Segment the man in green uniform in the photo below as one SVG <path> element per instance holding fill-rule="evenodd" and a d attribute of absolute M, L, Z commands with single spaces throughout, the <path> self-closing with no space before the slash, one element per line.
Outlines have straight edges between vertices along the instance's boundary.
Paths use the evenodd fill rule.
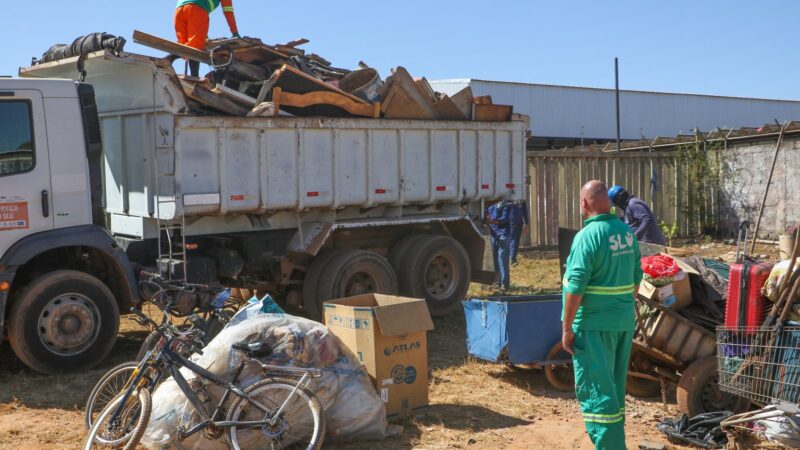
<path fill-rule="evenodd" d="M 581 213 L 585 219 L 584 227 L 577 235 L 572 245 L 563 282 L 564 304 L 562 316 L 563 326 L 562 344 L 573 356 L 576 392 L 587 431 L 597 450 L 626 450 L 624 429 L 625 413 L 625 386 L 635 321 L 634 296 L 643 277 L 638 242 L 631 229 L 610 212 L 610 203 L 604 183 L 595 180 L 584 185 L 581 191 Z"/>

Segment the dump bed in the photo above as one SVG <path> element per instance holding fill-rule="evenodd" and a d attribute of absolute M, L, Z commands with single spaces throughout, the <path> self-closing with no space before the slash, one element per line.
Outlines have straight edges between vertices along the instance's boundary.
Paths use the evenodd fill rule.
<path fill-rule="evenodd" d="M 339 211 L 342 218 L 370 217 L 374 219 L 434 215 L 464 216 L 479 213 L 485 202 L 501 198 L 523 199 L 526 175 L 525 146 L 529 124 L 525 116 L 509 122 L 475 122 L 288 117 L 262 118 L 188 115 L 180 84 L 171 66 L 161 60 L 137 55 L 100 52 L 89 56 L 85 61 L 86 81 L 94 85 L 101 119 L 105 159 L 105 205 L 115 227 L 128 228 L 127 234 L 139 235 L 137 222 L 159 216 L 163 219 L 197 216 L 218 217 L 225 221 L 227 231 L 237 231 L 229 215 L 301 217 L 318 212 Z M 77 78 L 75 60 L 66 60 L 20 70 L 21 76 L 36 77 Z M 273 228 L 297 226 L 289 219 L 269 224 Z M 261 226 L 251 220 L 243 229 Z"/>

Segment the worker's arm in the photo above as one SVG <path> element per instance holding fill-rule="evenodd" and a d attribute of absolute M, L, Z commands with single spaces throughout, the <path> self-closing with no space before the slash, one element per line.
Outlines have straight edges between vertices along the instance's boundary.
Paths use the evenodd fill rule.
<path fill-rule="evenodd" d="M 625 212 L 628 224 L 632 229 L 637 239 L 641 240 L 645 238 L 647 233 L 648 228 L 655 221 L 651 214 L 642 205 L 631 202 Z"/>
<path fill-rule="evenodd" d="M 563 283 L 565 295 L 562 328 L 562 345 L 567 352 L 573 353 L 572 345 L 574 340 L 573 324 L 584 295 L 586 288 L 590 281 L 593 270 L 596 250 L 593 240 L 579 236 L 573 244 L 567 263 L 567 270 Z"/>
<path fill-rule="evenodd" d="M 222 0 L 222 9 L 228 23 L 230 30 L 234 37 L 239 37 L 238 28 L 234 12 L 233 0 Z"/>

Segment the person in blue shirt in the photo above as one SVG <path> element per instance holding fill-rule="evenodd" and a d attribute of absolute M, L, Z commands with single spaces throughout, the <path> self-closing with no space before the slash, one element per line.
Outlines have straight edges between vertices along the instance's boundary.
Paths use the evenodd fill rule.
<path fill-rule="evenodd" d="M 510 253 L 511 264 L 516 266 L 522 236 L 529 223 L 529 212 L 527 203 L 525 200 L 514 202 L 510 205 L 510 224 L 511 228 Z"/>
<path fill-rule="evenodd" d="M 489 226 L 495 269 L 500 274 L 500 284 L 504 290 L 510 288 L 510 265 L 511 207 L 510 203 L 506 201 L 502 201 L 490 206 L 487 211 L 487 222 Z"/>
<path fill-rule="evenodd" d="M 667 242 L 650 207 L 643 201 L 627 192 L 622 186 L 615 186 L 608 190 L 608 195 L 613 204 L 624 211 L 624 215 L 623 220 L 633 231 L 639 242 L 667 246 Z"/>

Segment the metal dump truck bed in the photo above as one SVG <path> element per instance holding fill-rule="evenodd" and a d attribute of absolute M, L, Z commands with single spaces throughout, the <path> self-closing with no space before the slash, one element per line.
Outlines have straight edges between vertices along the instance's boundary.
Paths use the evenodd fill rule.
<path fill-rule="evenodd" d="M 501 198 L 523 199 L 526 178 L 525 145 L 529 124 L 526 116 L 510 122 L 471 122 L 291 117 L 263 118 L 187 115 L 186 101 L 173 68 L 163 60 L 132 54 L 114 55 L 106 51 L 90 55 L 85 60 L 86 81 L 94 86 L 101 120 L 105 160 L 105 204 L 114 233 L 140 237 L 153 236 L 155 216 L 168 220 L 191 217 L 186 229 L 193 234 L 291 228 L 310 218 L 332 220 L 403 221 L 423 218 L 480 216 L 484 202 Z M 77 60 L 65 60 L 20 70 L 21 77 L 78 78 Z"/>

